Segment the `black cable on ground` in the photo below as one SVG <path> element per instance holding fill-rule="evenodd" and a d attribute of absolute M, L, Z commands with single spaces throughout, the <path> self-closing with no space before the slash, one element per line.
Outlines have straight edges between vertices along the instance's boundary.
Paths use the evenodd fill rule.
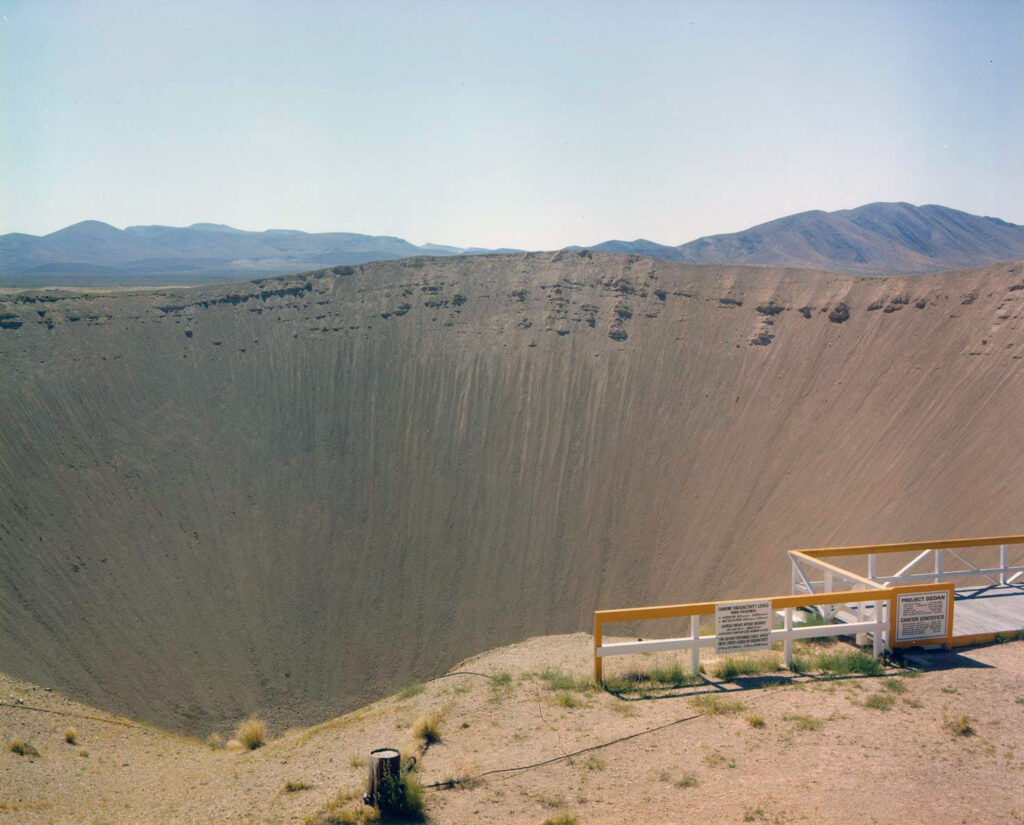
<path fill-rule="evenodd" d="M 589 752 L 598 750 L 668 728 L 700 717 L 706 714 L 697 714 L 685 717 L 648 729 L 631 734 L 603 743 L 585 748 L 572 753 L 555 757 L 539 762 L 527 765 L 508 768 L 489 770 L 476 775 L 481 778 L 490 775 L 525 771 L 568 759 Z M 426 789 L 444 789 L 453 787 L 459 783 L 455 780 L 450 780 L 422 786 Z"/>

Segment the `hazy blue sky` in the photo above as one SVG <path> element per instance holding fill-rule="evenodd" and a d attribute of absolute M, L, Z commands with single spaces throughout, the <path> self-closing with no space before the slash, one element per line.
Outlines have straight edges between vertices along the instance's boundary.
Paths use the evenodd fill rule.
<path fill-rule="evenodd" d="M 0 232 L 43 234 L 88 217 L 114 224 L 220 222 L 247 229 L 289 228 L 395 234 L 416 242 L 543 248 L 640 237 L 675 244 L 812 208 L 831 210 L 881 200 L 935 203 L 1024 223 L 1024 2 L 558 2 L 201 2 L 0 1 Z"/>

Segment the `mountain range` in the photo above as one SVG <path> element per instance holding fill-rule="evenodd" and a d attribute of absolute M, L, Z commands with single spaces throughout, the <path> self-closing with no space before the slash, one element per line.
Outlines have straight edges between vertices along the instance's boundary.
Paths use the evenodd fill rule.
<path fill-rule="evenodd" d="M 338 232 L 313 234 L 295 230 L 242 231 L 222 224 L 197 223 L 187 227 L 132 226 L 122 229 L 91 219 L 40 237 L 16 232 L 0 237 L 0 286 L 40 286 L 49 284 L 148 283 L 204 283 L 245 280 L 325 267 L 422 256 L 447 256 L 520 251 L 508 249 L 463 248 L 436 244 L 415 245 L 397 237 Z M 1024 257 L 1024 227 L 991 217 L 981 217 L 939 205 L 916 206 L 906 203 L 876 203 L 849 210 L 804 212 L 770 221 L 737 233 L 708 236 L 673 247 L 642 239 L 631 241 L 610 240 L 587 248 L 594 250 L 636 254 L 682 263 L 777 266 L 821 269 L 859 274 L 910 274 L 971 267 Z"/>
<path fill-rule="evenodd" d="M 854 209 L 829 212 L 814 210 L 780 218 L 736 233 L 707 236 L 672 248 L 641 239 L 630 242 L 607 241 L 590 249 L 637 254 L 684 263 L 758 265 L 824 269 L 861 274 L 912 274 L 971 267 L 1024 257 L 1024 227 L 995 218 L 978 216 L 939 205 L 914 206 L 908 203 L 874 203 Z"/>

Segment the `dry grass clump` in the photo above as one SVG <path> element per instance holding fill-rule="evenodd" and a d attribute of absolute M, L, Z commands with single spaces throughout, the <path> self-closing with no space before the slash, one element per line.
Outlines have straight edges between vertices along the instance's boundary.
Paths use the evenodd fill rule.
<path fill-rule="evenodd" d="M 210 748 L 215 750 L 223 747 L 224 745 L 222 737 L 217 733 L 211 733 L 204 742 Z"/>
<path fill-rule="evenodd" d="M 29 742 L 20 738 L 15 738 L 9 742 L 9 750 L 12 752 L 22 756 L 37 757 L 41 756 L 40 752 Z"/>
<path fill-rule="evenodd" d="M 760 653 L 736 654 L 724 657 L 713 665 L 710 672 L 715 678 L 726 681 L 730 680 L 738 676 L 750 676 L 776 672 L 780 665 L 780 656 L 772 650 Z"/>
<path fill-rule="evenodd" d="M 754 728 L 763 728 L 766 726 L 766 722 L 763 716 L 754 714 L 745 717 L 749 725 Z"/>
<path fill-rule="evenodd" d="M 422 683 L 414 683 L 404 687 L 397 692 L 396 697 L 400 700 L 405 700 L 410 699 L 424 692 L 426 686 Z"/>
<path fill-rule="evenodd" d="M 694 710 L 707 715 L 716 715 L 733 714 L 741 712 L 745 707 L 741 701 L 727 698 L 712 694 L 701 694 L 690 699 L 690 703 Z"/>
<path fill-rule="evenodd" d="M 730 757 L 728 757 L 716 750 L 709 752 L 704 755 L 704 761 L 707 766 L 713 768 L 736 768 L 736 761 Z"/>
<path fill-rule="evenodd" d="M 435 711 L 418 718 L 413 727 L 411 733 L 413 738 L 420 741 L 423 748 L 441 741 L 441 727 L 442 715 Z"/>
<path fill-rule="evenodd" d="M 809 655 L 794 656 L 792 670 L 801 673 L 816 671 L 835 676 L 862 674 L 877 676 L 883 675 L 884 669 L 880 661 L 867 652 L 857 649 L 829 650 Z"/>
<path fill-rule="evenodd" d="M 797 730 L 810 731 L 819 730 L 823 724 L 823 719 L 807 714 L 794 714 L 784 717 L 788 721 L 792 721 Z"/>
<path fill-rule="evenodd" d="M 335 799 L 329 802 L 319 811 L 303 819 L 303 825 L 364 825 L 370 823 L 378 823 L 381 819 L 381 813 L 378 808 L 362 804 L 362 791 L 354 791 L 350 790 L 340 792 Z"/>
<path fill-rule="evenodd" d="M 288 793 L 292 793 L 311 788 L 311 785 L 303 781 L 287 781 L 284 786 L 284 792 Z"/>
<path fill-rule="evenodd" d="M 879 692 L 871 695 L 865 698 L 863 702 L 863 707 L 883 711 L 888 711 L 892 709 L 895 703 L 895 698 L 892 694 Z"/>
<path fill-rule="evenodd" d="M 692 673 L 678 662 L 653 667 L 648 670 L 632 669 L 619 676 L 606 677 L 601 684 L 608 692 L 616 693 L 638 692 L 643 693 L 651 689 L 662 688 L 676 688 L 700 685 L 704 683 L 703 677 L 698 673 Z"/>
<path fill-rule="evenodd" d="M 545 682 L 551 691 L 563 691 L 572 690 L 580 692 L 592 691 L 596 686 L 587 678 L 581 677 L 552 668 L 547 668 L 537 674 L 540 679 Z"/>
<path fill-rule="evenodd" d="M 67 727 L 64 732 L 64 741 L 69 744 L 73 745 L 77 744 L 77 737 L 78 735 L 76 729 L 73 727 Z"/>
<path fill-rule="evenodd" d="M 558 813 L 553 817 L 546 819 L 541 825 L 578 825 L 578 821 L 577 817 L 567 810 Z"/>
<path fill-rule="evenodd" d="M 942 726 L 944 730 L 955 736 L 961 736 L 966 737 L 974 735 L 976 732 L 971 720 L 967 715 L 960 715 L 945 719 Z"/>
<path fill-rule="evenodd" d="M 678 779 L 673 783 L 676 787 L 683 788 L 691 788 L 697 786 L 698 782 L 696 774 L 692 772 L 686 772 Z"/>
<path fill-rule="evenodd" d="M 463 789 L 470 789 L 478 787 L 483 784 L 484 780 L 476 764 L 471 762 L 461 762 L 455 766 L 454 771 L 450 772 L 446 776 L 441 782 L 449 787 Z"/>
<path fill-rule="evenodd" d="M 250 717 L 241 724 L 236 733 L 236 740 L 244 749 L 251 750 L 255 750 L 265 744 L 266 723 L 262 720 L 255 717 Z"/>
<path fill-rule="evenodd" d="M 403 822 L 422 822 L 424 818 L 424 802 L 422 785 L 414 773 L 409 772 L 399 777 L 389 777 L 378 784 L 377 792 L 373 800 L 376 808 L 385 817 Z"/>
<path fill-rule="evenodd" d="M 78 755 L 81 757 L 86 758 L 90 755 L 87 749 L 83 748 L 78 751 Z"/>
<path fill-rule="evenodd" d="M 555 703 L 566 708 L 575 708 L 583 706 L 584 702 L 577 696 L 573 693 L 566 691 L 561 691 L 555 695 Z"/>

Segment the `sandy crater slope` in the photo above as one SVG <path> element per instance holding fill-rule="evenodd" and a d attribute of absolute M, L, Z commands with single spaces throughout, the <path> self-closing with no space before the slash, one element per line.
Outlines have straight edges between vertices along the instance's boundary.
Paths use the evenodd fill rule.
<path fill-rule="evenodd" d="M 595 608 L 785 592 L 784 550 L 791 547 L 1020 532 L 1024 457 L 1024 266 L 1019 262 L 924 276 L 863 278 L 806 270 L 691 266 L 586 250 L 456 259 L 424 258 L 330 269 L 241 285 L 114 295 L 0 295 L 0 670 L 106 709 L 196 735 L 224 729 L 254 710 L 279 727 L 312 723 L 360 706 L 411 680 L 437 675 L 467 656 L 530 636 L 585 629 Z"/>

